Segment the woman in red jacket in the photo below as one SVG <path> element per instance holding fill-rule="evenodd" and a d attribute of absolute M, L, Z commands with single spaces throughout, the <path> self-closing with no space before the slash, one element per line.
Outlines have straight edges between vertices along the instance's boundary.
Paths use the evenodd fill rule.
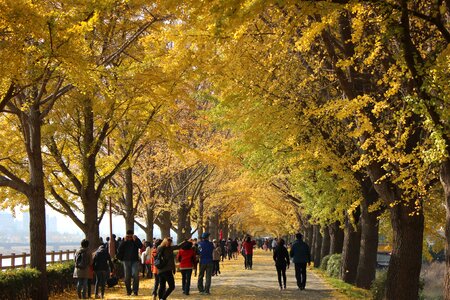
<path fill-rule="evenodd" d="M 245 268 L 251 270 L 252 268 L 253 260 L 252 262 L 253 252 L 253 248 L 256 244 L 256 241 L 253 240 L 252 241 L 250 236 L 247 236 L 247 237 L 243 243 L 243 247 L 245 252 Z"/>
<path fill-rule="evenodd" d="M 190 290 L 192 272 L 196 258 L 196 253 L 192 246 L 193 246 L 192 242 L 186 242 L 178 252 L 177 259 L 180 263 L 179 267 L 182 275 L 182 286 L 183 294 L 188 295 Z"/>

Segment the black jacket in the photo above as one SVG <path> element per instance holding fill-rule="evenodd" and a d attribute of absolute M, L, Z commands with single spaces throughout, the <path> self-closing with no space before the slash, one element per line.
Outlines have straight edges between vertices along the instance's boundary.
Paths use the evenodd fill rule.
<path fill-rule="evenodd" d="M 304 242 L 301 240 L 296 240 L 293 244 L 291 248 L 290 255 L 293 260 L 294 263 L 310 263 L 311 259 L 310 250 L 309 246 Z"/>
<path fill-rule="evenodd" d="M 108 251 L 108 247 L 104 246 L 106 245 L 101 245 L 97 250 L 95 253 L 93 261 L 93 265 L 94 271 L 110 271 L 109 266 L 112 266 L 112 263 L 110 255 Z"/>
<path fill-rule="evenodd" d="M 124 240 L 119 247 L 117 255 L 116 255 L 119 260 L 124 261 L 139 261 L 140 259 L 139 254 L 139 250 L 144 246 L 139 238 L 136 238 L 136 240 Z"/>
<path fill-rule="evenodd" d="M 290 264 L 290 260 L 288 250 L 283 246 L 277 246 L 274 250 L 273 254 L 273 258 L 277 267 L 285 268 L 286 266 Z"/>

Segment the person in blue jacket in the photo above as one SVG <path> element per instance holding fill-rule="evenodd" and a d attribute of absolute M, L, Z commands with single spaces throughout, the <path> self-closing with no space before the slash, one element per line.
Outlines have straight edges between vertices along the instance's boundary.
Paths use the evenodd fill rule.
<path fill-rule="evenodd" d="M 297 233 L 296 238 L 297 240 L 293 243 L 291 248 L 290 255 L 292 259 L 295 266 L 295 274 L 298 288 L 301 290 L 304 290 L 306 285 L 306 265 L 310 266 L 311 260 L 310 249 L 308 245 L 303 241 L 303 237 L 301 233 Z"/>
<path fill-rule="evenodd" d="M 200 267 L 198 281 L 198 289 L 201 295 L 210 295 L 211 280 L 213 268 L 213 253 L 214 247 L 213 243 L 208 240 L 210 235 L 210 234 L 206 232 L 201 235 L 202 241 L 198 243 L 198 247 L 200 259 Z M 205 285 L 204 286 L 203 279 L 206 273 Z"/>

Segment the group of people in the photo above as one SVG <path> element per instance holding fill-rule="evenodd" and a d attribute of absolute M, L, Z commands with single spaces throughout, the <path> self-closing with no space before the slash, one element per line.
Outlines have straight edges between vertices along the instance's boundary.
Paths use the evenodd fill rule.
<path fill-rule="evenodd" d="M 273 259 L 274 259 L 277 272 L 279 287 L 280 291 L 286 288 L 286 269 L 289 268 L 291 259 L 295 266 L 295 273 L 296 281 L 297 285 L 300 290 L 304 290 L 306 285 L 306 269 L 307 265 L 310 265 L 311 261 L 310 249 L 308 245 L 303 241 L 303 237 L 301 233 L 297 233 L 296 236 L 296 241 L 291 245 L 289 253 L 287 248 L 283 239 L 279 239 L 276 246 L 273 251 Z"/>
<path fill-rule="evenodd" d="M 199 264 L 197 288 L 200 294 L 210 295 L 212 276 L 220 275 L 220 259 L 224 260 L 223 252 L 227 253 L 229 260 L 233 257 L 237 258 L 237 254 L 240 250 L 244 258 L 244 265 L 245 269 L 251 270 L 253 266 L 253 250 L 257 242 L 247 235 L 241 243 L 239 239 L 225 241 L 225 252 L 219 240 L 209 241 L 209 233 L 202 233 L 200 243 L 196 239 L 186 240 L 177 245 L 173 244 L 172 238 L 154 239 L 153 243 L 142 241 L 136 236 L 132 230 L 128 230 L 126 235 L 118 246 L 115 257 L 122 262 L 124 281 L 127 295 L 139 295 L 139 270 L 143 267 L 143 275 L 154 278 L 153 299 L 167 299 L 175 288 L 175 282 L 174 275 L 176 271 L 175 259 L 179 264 L 182 280 L 182 293 L 189 296 L 190 292 L 192 273 L 196 277 Z M 90 280 L 95 274 L 95 297 L 104 299 L 106 280 L 115 270 L 108 248 L 108 243 L 102 244 L 93 252 L 89 252 L 89 241 L 85 239 L 81 243 L 81 248 L 75 253 L 75 265 L 74 276 L 77 280 L 77 293 L 79 298 L 85 299 L 90 296 Z M 297 239 L 292 245 L 289 253 L 284 240 L 279 238 L 274 249 L 273 256 L 277 272 L 280 290 L 286 289 L 286 269 L 290 267 L 291 258 L 295 266 L 295 271 L 298 288 L 304 290 L 306 282 L 306 265 L 310 263 L 310 251 L 308 245 L 302 241 L 302 234 L 296 234 Z M 178 254 L 174 257 L 175 250 L 179 250 Z"/>

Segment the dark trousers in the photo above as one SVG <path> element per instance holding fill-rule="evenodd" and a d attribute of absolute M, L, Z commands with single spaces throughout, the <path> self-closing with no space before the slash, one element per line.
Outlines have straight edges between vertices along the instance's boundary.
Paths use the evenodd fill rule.
<path fill-rule="evenodd" d="M 78 278 L 77 281 L 77 288 L 78 298 L 81 299 L 87 299 L 88 295 L 88 278 Z"/>
<path fill-rule="evenodd" d="M 154 286 L 153 290 L 152 295 L 156 296 L 158 295 L 159 281 L 159 276 L 158 274 L 154 274 Z"/>
<path fill-rule="evenodd" d="M 102 271 L 101 272 L 100 270 L 95 272 L 96 279 L 95 286 L 95 296 L 99 295 L 99 290 L 100 288 L 101 296 L 104 296 L 106 280 L 107 278 L 107 274 L 108 272 L 104 270 Z"/>
<path fill-rule="evenodd" d="M 295 263 L 295 273 L 297 284 L 297 285 L 300 289 L 304 289 L 306 284 L 306 263 Z"/>
<path fill-rule="evenodd" d="M 172 272 L 173 271 L 167 271 L 158 274 L 159 278 L 159 284 L 160 284 L 158 293 L 159 299 L 167 299 L 168 297 L 172 292 L 175 288 L 175 283 L 174 276 Z M 166 284 L 166 282 L 168 283 L 168 287 L 167 289 L 165 288 Z"/>
<path fill-rule="evenodd" d="M 216 275 L 220 274 L 220 260 L 214 260 L 213 263 L 213 276 Z"/>
<path fill-rule="evenodd" d="M 276 266 L 277 273 L 278 279 L 278 281 L 280 288 L 284 286 L 285 289 L 286 287 L 286 266 Z M 283 278 L 283 282 L 282 280 Z"/>
<path fill-rule="evenodd" d="M 181 269 L 182 281 L 182 288 L 183 292 L 187 295 L 189 295 L 191 282 L 192 270 L 193 269 L 183 269 L 182 271 Z"/>
<path fill-rule="evenodd" d="M 210 291 L 211 283 L 211 279 L 213 268 L 213 263 L 209 263 L 207 264 L 200 264 L 200 267 L 198 281 L 198 288 L 199 292 L 205 292 L 209 293 Z M 204 286 L 203 280 L 204 276 L 206 278 L 205 282 Z"/>
<path fill-rule="evenodd" d="M 246 268 L 248 269 L 252 269 L 253 260 L 252 262 L 252 260 L 253 254 L 246 254 Z"/>

